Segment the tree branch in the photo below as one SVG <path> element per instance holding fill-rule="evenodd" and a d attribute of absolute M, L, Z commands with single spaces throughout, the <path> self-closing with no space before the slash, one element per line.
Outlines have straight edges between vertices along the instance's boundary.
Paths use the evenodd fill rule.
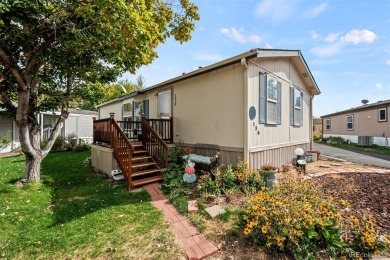
<path fill-rule="evenodd" d="M 23 90 L 27 90 L 28 87 L 21 76 L 17 68 L 13 65 L 4 51 L 0 46 L 0 60 L 5 67 L 6 68 L 8 69 L 18 82 L 22 88 Z"/>
<path fill-rule="evenodd" d="M 51 150 L 52 146 L 54 143 L 59 134 L 61 129 L 64 122 L 68 117 L 69 114 L 68 109 L 68 105 L 64 106 L 62 106 L 61 110 L 61 114 L 58 120 L 57 121 L 55 126 L 50 136 L 46 145 L 42 150 L 42 158 L 46 158 L 45 157 L 49 152 Z"/>

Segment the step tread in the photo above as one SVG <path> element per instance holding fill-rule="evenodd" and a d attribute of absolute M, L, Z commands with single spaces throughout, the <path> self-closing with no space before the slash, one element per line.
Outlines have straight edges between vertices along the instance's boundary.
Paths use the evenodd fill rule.
<path fill-rule="evenodd" d="M 154 176 L 150 177 L 137 180 L 133 181 L 132 180 L 132 185 L 133 187 L 141 185 L 150 183 L 155 182 L 162 180 L 163 180 L 163 176 L 161 175 L 157 176 Z"/>
<path fill-rule="evenodd" d="M 136 150 L 132 153 L 135 154 L 142 153 L 146 153 L 149 151 L 145 150 Z"/>
<path fill-rule="evenodd" d="M 140 167 L 144 167 L 153 165 L 157 165 L 156 164 L 155 162 L 148 162 L 144 163 L 134 164 L 131 166 L 134 168 Z"/>
<path fill-rule="evenodd" d="M 153 173 L 160 172 L 160 169 L 156 168 L 152 169 L 150 169 L 142 171 L 137 171 L 132 173 L 133 178 L 134 177 L 148 174 Z"/>
<path fill-rule="evenodd" d="M 138 160 L 149 159 L 153 157 L 151 156 L 136 156 L 138 157 L 133 157 L 132 160 L 134 161 Z"/>

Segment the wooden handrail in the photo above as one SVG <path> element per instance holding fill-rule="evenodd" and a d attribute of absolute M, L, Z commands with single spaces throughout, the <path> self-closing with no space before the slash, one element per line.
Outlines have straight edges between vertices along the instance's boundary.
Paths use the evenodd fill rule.
<path fill-rule="evenodd" d="M 168 119 L 145 119 L 146 121 L 161 138 L 163 141 L 173 143 L 173 118 L 171 117 Z"/>
<path fill-rule="evenodd" d="M 111 146 L 113 150 L 115 158 L 119 167 L 127 181 L 130 188 L 132 185 L 132 157 L 134 150 L 134 148 L 119 125 L 112 116 L 111 119 Z"/>
<path fill-rule="evenodd" d="M 168 167 L 168 146 L 155 130 L 152 127 L 143 116 L 142 118 L 142 142 L 145 148 L 154 159 L 159 166 L 164 168 Z"/>

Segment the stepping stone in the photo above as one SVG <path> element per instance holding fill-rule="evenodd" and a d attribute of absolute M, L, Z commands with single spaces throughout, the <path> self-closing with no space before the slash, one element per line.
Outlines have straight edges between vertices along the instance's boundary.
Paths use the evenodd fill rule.
<path fill-rule="evenodd" d="M 198 211 L 197 200 L 190 200 L 192 201 L 188 201 L 188 211 L 191 212 Z"/>
<path fill-rule="evenodd" d="M 220 205 L 216 205 L 205 209 L 208 214 L 209 214 L 211 218 L 214 218 L 219 215 L 225 212 L 225 211 Z"/>

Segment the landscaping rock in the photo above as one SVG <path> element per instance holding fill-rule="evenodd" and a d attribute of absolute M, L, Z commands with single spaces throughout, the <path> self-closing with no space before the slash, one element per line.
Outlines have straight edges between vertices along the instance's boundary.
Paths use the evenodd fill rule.
<path fill-rule="evenodd" d="M 198 210 L 197 201 L 198 200 L 190 200 L 192 201 L 188 201 L 188 210 L 189 212 L 193 212 Z"/>
<path fill-rule="evenodd" d="M 225 211 L 220 205 L 216 205 L 205 209 L 208 214 L 209 214 L 211 218 L 214 218 L 219 215 L 225 212 Z"/>

